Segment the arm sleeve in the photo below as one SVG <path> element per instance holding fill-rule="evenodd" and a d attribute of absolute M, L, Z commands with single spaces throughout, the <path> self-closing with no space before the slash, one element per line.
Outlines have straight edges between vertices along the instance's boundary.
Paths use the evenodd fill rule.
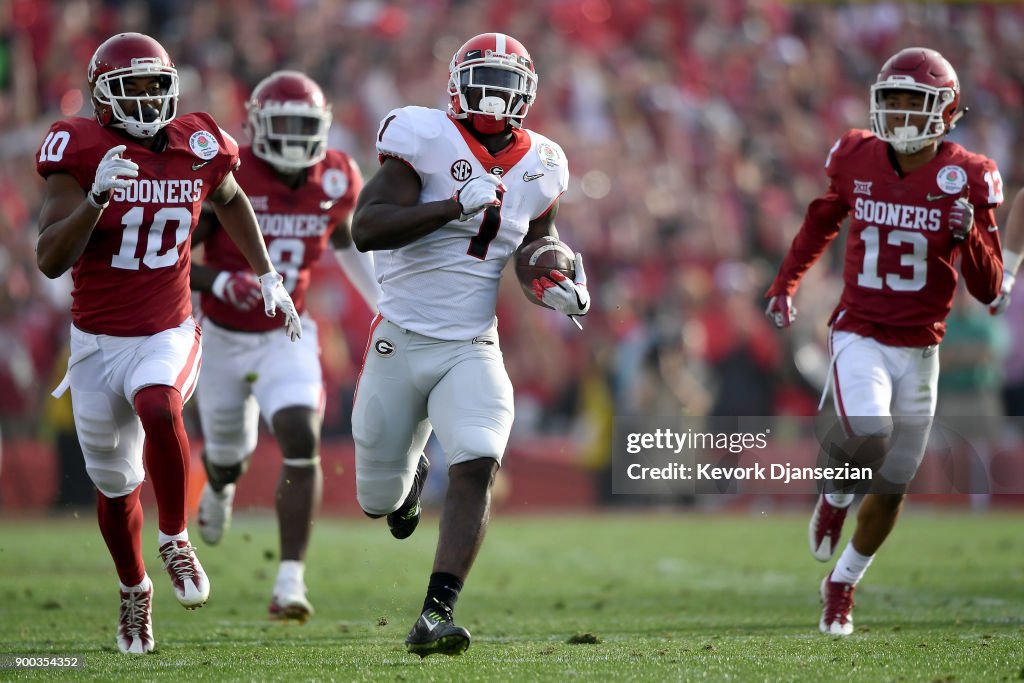
<path fill-rule="evenodd" d="M 968 233 L 968 239 L 962 248 L 961 269 L 967 289 L 974 298 L 985 304 L 992 302 L 999 294 L 1002 281 L 1003 262 L 999 236 L 992 207 L 976 210 L 974 229 Z"/>
<path fill-rule="evenodd" d="M 766 294 L 766 298 L 782 295 L 794 295 L 803 276 L 820 257 L 828 246 L 839 233 L 842 222 L 850 210 L 833 185 L 830 185 L 828 192 L 815 200 L 809 205 L 800 229 L 793 241 L 776 278 Z"/>

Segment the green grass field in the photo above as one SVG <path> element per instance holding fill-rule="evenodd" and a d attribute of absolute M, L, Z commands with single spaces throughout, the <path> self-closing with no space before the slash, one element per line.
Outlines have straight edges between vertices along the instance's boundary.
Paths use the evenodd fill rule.
<path fill-rule="evenodd" d="M 152 513 L 146 531 L 147 567 L 157 587 L 154 602 L 155 654 L 131 658 L 116 651 L 117 586 L 112 566 L 93 520 L 0 521 L 0 653 L 83 655 L 87 668 L 74 671 L 0 669 L 0 678 L 255 680 L 562 681 L 566 680 L 899 681 L 999 681 L 1024 679 L 1024 516 L 933 513 L 910 510 L 858 589 L 854 636 L 844 639 L 819 635 L 817 585 L 827 569 L 808 555 L 804 515 L 710 516 L 686 514 L 531 518 L 498 516 L 458 606 L 457 619 L 474 634 L 473 646 L 463 658 L 419 658 L 404 652 L 403 639 L 417 615 L 431 564 L 437 519 L 428 517 L 415 536 L 399 543 L 389 536 L 382 521 L 330 520 L 319 523 L 306 576 L 317 615 L 305 625 L 270 623 L 265 610 L 276 569 L 276 529 L 270 517 L 240 517 L 220 547 L 197 546 L 212 583 L 211 601 L 202 609 L 191 613 L 177 605 L 157 557 Z M 580 634 L 595 634 L 598 643 L 570 644 Z"/>

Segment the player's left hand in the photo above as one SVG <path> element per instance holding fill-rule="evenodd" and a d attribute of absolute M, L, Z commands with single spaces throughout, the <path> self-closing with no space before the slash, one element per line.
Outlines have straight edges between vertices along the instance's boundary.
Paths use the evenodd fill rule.
<path fill-rule="evenodd" d="M 283 277 L 273 270 L 258 277 L 261 288 L 266 314 L 274 318 L 279 307 L 285 316 L 285 326 L 292 342 L 301 337 L 301 322 L 293 302 L 283 283 Z"/>
<path fill-rule="evenodd" d="M 954 241 L 961 242 L 967 238 L 974 225 L 974 207 L 965 197 L 961 197 L 954 201 L 949 216 L 949 227 L 951 230 Z"/>
<path fill-rule="evenodd" d="M 535 279 L 532 284 L 532 292 L 538 300 L 556 310 L 571 317 L 586 315 L 589 310 L 591 302 L 587 286 L 587 280 L 581 254 L 576 252 L 574 264 L 575 277 L 571 280 L 558 270 L 552 270 L 548 276 Z"/>
<path fill-rule="evenodd" d="M 1015 283 L 1015 274 L 1009 271 L 1004 269 L 1002 282 L 999 294 L 993 301 L 988 304 L 990 315 L 998 315 L 1004 312 L 1010 303 L 1010 296 Z"/>
<path fill-rule="evenodd" d="M 771 297 L 766 308 L 765 313 L 766 317 L 778 328 L 786 328 L 790 326 L 796 318 L 797 310 L 793 304 L 792 299 L 789 295 L 780 295 Z"/>
<path fill-rule="evenodd" d="M 212 286 L 212 293 L 220 300 L 230 304 L 240 311 L 249 311 L 259 302 L 261 295 L 261 286 L 254 275 L 250 272 L 244 271 L 233 272 L 223 271 L 217 275 Z"/>

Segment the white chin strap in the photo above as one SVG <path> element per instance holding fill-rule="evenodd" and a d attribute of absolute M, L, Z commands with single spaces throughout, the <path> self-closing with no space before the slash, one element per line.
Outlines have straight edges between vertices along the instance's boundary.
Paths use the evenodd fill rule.
<path fill-rule="evenodd" d="M 494 96 L 486 96 L 481 98 L 479 105 L 479 111 L 486 115 L 493 115 L 495 120 L 500 120 L 506 113 L 506 101 L 500 97 Z"/>

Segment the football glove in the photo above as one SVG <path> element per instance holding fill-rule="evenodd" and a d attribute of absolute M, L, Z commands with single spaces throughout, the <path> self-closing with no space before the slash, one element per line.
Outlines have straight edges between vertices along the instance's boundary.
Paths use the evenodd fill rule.
<path fill-rule="evenodd" d="M 571 280 L 558 270 L 552 270 L 548 276 L 534 279 L 532 283 L 532 291 L 535 297 L 544 304 L 570 317 L 586 315 L 589 310 L 591 302 L 587 286 L 587 280 L 581 254 L 577 252 L 574 263 L 575 277 Z"/>
<path fill-rule="evenodd" d="M 234 272 L 222 271 L 217 276 L 212 286 L 212 293 L 220 300 L 230 304 L 241 311 L 250 311 L 261 298 L 261 285 L 255 276 L 250 272 Z"/>
<path fill-rule="evenodd" d="M 948 224 L 951 230 L 954 241 L 959 242 L 966 240 L 974 225 L 974 207 L 966 198 L 961 197 L 954 201 L 953 205 L 950 211 Z"/>
<path fill-rule="evenodd" d="M 993 301 L 988 304 L 990 315 L 998 315 L 1004 312 L 1010 303 L 1010 296 L 1015 283 L 1015 274 L 1004 268 L 1002 282 L 999 294 Z"/>
<path fill-rule="evenodd" d="M 793 304 L 792 299 L 789 295 L 781 295 L 771 297 L 766 308 L 765 313 L 768 319 L 778 328 L 786 328 L 790 326 L 796 318 L 797 310 Z"/>
<path fill-rule="evenodd" d="M 497 193 L 507 190 L 499 178 L 491 174 L 485 174 L 470 179 L 456 192 L 453 198 L 460 204 L 461 210 L 460 221 L 465 221 L 472 217 L 489 206 L 499 206 L 501 202 Z"/>
<path fill-rule="evenodd" d="M 283 277 L 273 270 L 258 277 L 265 306 L 265 311 L 268 316 L 274 317 L 279 306 L 285 317 L 285 327 L 292 342 L 301 337 L 301 322 L 293 302 L 283 283 Z"/>
<path fill-rule="evenodd" d="M 126 188 L 130 183 L 129 179 L 138 176 L 138 165 L 131 160 L 122 158 L 120 154 L 127 150 L 125 145 L 117 145 L 106 152 L 98 165 L 91 189 L 87 196 L 89 203 L 96 208 L 105 208 L 110 202 L 110 190 L 114 188 Z"/>

